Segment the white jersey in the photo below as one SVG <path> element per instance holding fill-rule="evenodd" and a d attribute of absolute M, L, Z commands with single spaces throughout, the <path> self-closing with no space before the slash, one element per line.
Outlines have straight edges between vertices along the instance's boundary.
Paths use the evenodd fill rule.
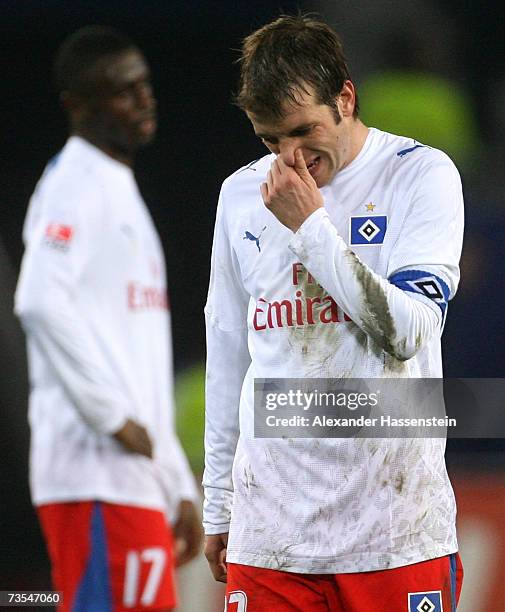
<path fill-rule="evenodd" d="M 79 137 L 71 137 L 61 152 L 48 165 L 32 197 L 24 227 L 25 252 L 14 306 L 27 334 L 30 382 L 29 418 L 31 429 L 30 478 L 33 503 L 37 504 L 82 500 L 95 500 L 162 509 L 173 519 L 179 500 L 197 498 L 196 486 L 173 428 L 173 386 L 170 317 L 167 301 L 164 258 L 158 235 L 139 192 L 131 169 L 116 161 Z M 129 417 L 146 427 L 154 445 L 154 460 L 127 451 L 110 435 L 121 427 Z"/>
<path fill-rule="evenodd" d="M 403 566 L 457 551 L 454 496 L 444 464 L 444 439 L 262 439 L 254 437 L 253 386 L 254 378 L 331 378 L 442 377 L 440 340 L 448 302 L 457 289 L 463 226 L 463 203 L 459 173 L 445 153 L 372 128 L 358 156 L 321 190 L 325 206 L 312 214 L 295 234 L 285 227 L 265 208 L 259 191 L 274 158 L 271 154 L 237 171 L 223 183 L 217 214 L 209 294 L 206 308 L 208 355 L 205 494 L 204 521 L 207 534 L 229 533 L 227 561 L 301 573 L 335 573 L 368 571 Z"/>

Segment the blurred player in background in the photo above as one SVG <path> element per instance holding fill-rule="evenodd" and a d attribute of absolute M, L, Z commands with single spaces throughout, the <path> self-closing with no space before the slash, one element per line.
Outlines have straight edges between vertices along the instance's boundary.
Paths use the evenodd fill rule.
<path fill-rule="evenodd" d="M 175 605 L 173 563 L 181 565 L 194 557 L 200 550 L 201 530 L 195 506 L 198 496 L 192 475 L 174 431 L 170 313 L 166 290 L 164 257 L 158 235 L 138 189 L 132 169 L 136 149 L 151 142 L 157 129 L 156 111 L 148 65 L 140 50 L 124 35 L 110 28 L 91 26 L 77 31 L 64 42 L 55 61 L 55 76 L 61 99 L 69 118 L 71 135 L 62 151 L 49 162 L 31 200 L 24 228 L 25 253 L 16 295 L 16 311 L 27 335 L 31 386 L 29 419 L 31 427 L 31 489 L 50 555 L 55 589 L 64 591 L 63 609 L 72 611 L 172 609 Z"/>
<path fill-rule="evenodd" d="M 240 88 L 236 101 L 271 154 L 238 170 L 223 183 L 218 206 L 206 316 L 208 351 L 204 528 L 207 535 L 205 551 L 215 580 L 227 581 L 227 604 L 238 603 L 238 610 L 425 611 L 455 610 L 463 575 L 457 552 L 454 497 L 444 464 L 444 439 L 254 439 L 253 382 L 255 378 L 337 378 L 442 377 L 440 340 L 449 300 L 457 290 L 463 227 L 463 200 L 459 174 L 447 155 L 410 139 L 367 127 L 359 120 L 357 96 L 336 33 L 324 23 L 301 17 L 283 17 L 247 36 L 242 46 Z"/>

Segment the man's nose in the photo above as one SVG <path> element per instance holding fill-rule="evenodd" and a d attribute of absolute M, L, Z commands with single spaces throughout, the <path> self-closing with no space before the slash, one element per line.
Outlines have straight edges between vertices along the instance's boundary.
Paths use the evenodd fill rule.
<path fill-rule="evenodd" d="M 293 138 L 286 138 L 279 141 L 279 145 L 278 146 L 279 150 L 278 154 L 282 159 L 286 165 L 291 166 L 295 166 L 295 152 L 297 148 L 300 148 L 300 144 L 299 139 Z"/>
<path fill-rule="evenodd" d="M 142 83 L 137 85 L 136 90 L 136 94 L 137 100 L 139 107 L 148 109 L 156 107 L 156 99 L 154 98 L 152 86 L 148 83 Z"/>

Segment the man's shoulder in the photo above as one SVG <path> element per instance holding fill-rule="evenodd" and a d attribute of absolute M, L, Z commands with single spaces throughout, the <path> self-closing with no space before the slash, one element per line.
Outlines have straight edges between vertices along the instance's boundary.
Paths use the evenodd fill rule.
<path fill-rule="evenodd" d="M 420 172 L 432 166 L 444 165 L 457 169 L 449 156 L 444 152 L 429 145 L 407 136 L 398 135 L 374 129 L 380 157 L 387 160 L 400 171 L 402 170 Z"/>
<path fill-rule="evenodd" d="M 25 232 L 43 220 L 52 223 L 74 223 L 78 219 L 95 219 L 103 215 L 103 203 L 106 197 L 104 189 L 104 182 L 94 163 L 88 163 L 86 156 L 80 157 L 70 145 L 69 140 L 58 154 L 49 160 L 39 180 L 31 197 L 25 223 Z"/>
<path fill-rule="evenodd" d="M 58 198 L 79 199 L 99 190 L 101 184 L 100 173 L 96 163 L 84 156 L 79 155 L 69 140 L 62 149 L 49 160 L 37 185 L 36 195 L 52 198 Z"/>
<path fill-rule="evenodd" d="M 259 185 L 266 180 L 267 173 L 275 156 L 272 154 L 268 154 L 241 167 L 225 179 L 222 188 L 224 193 L 229 194 L 236 194 L 246 192 L 250 189 L 259 189 Z"/>

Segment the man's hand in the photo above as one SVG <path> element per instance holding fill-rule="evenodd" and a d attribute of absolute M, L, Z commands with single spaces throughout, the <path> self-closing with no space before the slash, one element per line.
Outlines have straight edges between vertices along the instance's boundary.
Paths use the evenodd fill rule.
<path fill-rule="evenodd" d="M 121 443 L 123 447 L 129 451 L 143 455 L 149 458 L 152 458 L 153 449 L 151 440 L 145 427 L 130 419 L 128 419 L 123 427 L 115 433 L 113 435 L 116 440 Z"/>
<path fill-rule="evenodd" d="M 314 211 L 323 206 L 323 199 L 315 181 L 308 170 L 301 149 L 297 149 L 294 156 L 295 166 L 287 166 L 280 155 L 275 159 L 267 176 L 267 182 L 261 185 L 261 195 L 266 206 L 277 218 L 284 225 L 295 233 L 302 224 Z"/>
<path fill-rule="evenodd" d="M 204 552 L 215 580 L 226 583 L 227 579 L 226 552 L 228 541 L 228 533 L 222 533 L 224 534 L 211 535 L 205 536 L 205 541 Z"/>
<path fill-rule="evenodd" d="M 175 557 L 176 566 L 181 566 L 193 559 L 200 553 L 203 534 L 200 517 L 193 503 L 187 499 L 180 502 L 178 518 L 173 527 L 173 531 L 175 539 L 176 559 Z"/>

